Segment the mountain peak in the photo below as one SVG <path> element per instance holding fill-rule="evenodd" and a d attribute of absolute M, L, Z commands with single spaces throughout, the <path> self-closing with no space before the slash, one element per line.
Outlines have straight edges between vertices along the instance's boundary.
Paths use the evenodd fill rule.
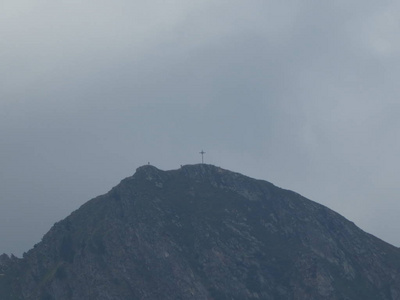
<path fill-rule="evenodd" d="M 0 299 L 100 299 L 340 299 L 376 299 L 389 300 L 400 299 L 400 250 L 364 232 L 338 214 L 327 208 L 290 191 L 281 189 L 266 181 L 258 180 L 208 164 L 183 165 L 177 170 L 163 171 L 151 165 L 140 166 L 133 176 L 127 178 L 106 194 L 92 199 L 65 219 L 55 224 L 39 243 L 20 260 L 10 263 L 7 256 L 0 257 Z"/>
<path fill-rule="evenodd" d="M 243 175 L 229 171 L 213 165 L 209 164 L 205 164 L 201 164 L 183 165 L 178 169 L 174 170 L 164 171 L 159 169 L 154 166 L 148 164 L 137 168 L 135 173 L 133 176 L 136 178 L 144 178 L 147 180 L 161 180 L 161 177 L 165 179 L 171 176 L 182 176 L 193 179 L 198 180 L 207 180 L 211 182 L 216 182 L 217 178 L 221 178 L 221 176 L 231 176 L 235 177 Z"/>
<path fill-rule="evenodd" d="M 135 173 L 134 176 L 142 176 L 149 177 L 156 176 L 163 172 L 165 172 L 161 170 L 152 165 L 148 164 L 146 165 L 144 165 L 137 168 Z"/>
<path fill-rule="evenodd" d="M 228 172 L 228 171 L 210 164 L 205 164 L 195 164 L 181 165 L 180 169 L 175 170 L 165 171 L 161 170 L 154 166 L 149 164 L 144 165 L 137 168 L 135 175 L 142 175 L 142 174 L 146 175 L 159 174 L 165 172 L 171 172 L 182 171 L 186 174 L 192 176 L 197 175 L 202 176 L 206 176 L 218 173 Z"/>

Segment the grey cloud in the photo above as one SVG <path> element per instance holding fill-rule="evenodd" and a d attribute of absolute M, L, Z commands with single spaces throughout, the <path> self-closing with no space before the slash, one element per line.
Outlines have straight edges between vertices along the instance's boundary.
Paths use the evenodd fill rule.
<path fill-rule="evenodd" d="M 132 1 L 62 2 L 54 3 L 31 1 L 22 5 L 7 0 L 0 16 L 0 40 L 6 41 L 0 51 L 0 141 L 1 145 L 0 198 L 0 252 L 23 253 L 35 244 L 54 222 L 64 217 L 92 197 L 105 192 L 122 178 L 131 175 L 136 167 L 149 161 L 162 169 L 177 168 L 180 164 L 200 162 L 199 151 L 204 147 L 207 162 L 270 181 L 283 187 L 295 190 L 340 212 L 366 230 L 394 244 L 398 244 L 397 198 L 398 130 L 398 53 L 396 5 L 390 2 L 359 1 L 326 3 L 318 1 L 176 1 Z"/>

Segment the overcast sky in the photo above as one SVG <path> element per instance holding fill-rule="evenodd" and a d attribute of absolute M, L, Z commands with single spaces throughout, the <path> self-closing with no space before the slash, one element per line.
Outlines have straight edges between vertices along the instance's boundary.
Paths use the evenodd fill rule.
<path fill-rule="evenodd" d="M 0 7 L 0 252 L 21 255 L 39 241 L 52 225 L 92 198 L 108 191 L 122 179 L 133 174 L 136 168 L 148 162 L 163 170 L 176 169 L 182 164 L 201 163 L 200 149 L 206 151 L 205 162 L 271 182 L 281 187 L 293 190 L 342 214 L 364 230 L 400 247 L 400 156 L 400 102 L 398 98 L 400 91 L 400 3 L 393 1 L 248 0 L 178 0 L 172 1 L 96 0 L 1 0 Z"/>

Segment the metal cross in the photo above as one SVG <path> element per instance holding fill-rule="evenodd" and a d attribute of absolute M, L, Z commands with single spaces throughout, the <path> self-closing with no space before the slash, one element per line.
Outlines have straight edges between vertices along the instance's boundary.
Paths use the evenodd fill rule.
<path fill-rule="evenodd" d="M 202 156 L 202 164 L 204 164 L 204 154 L 207 153 L 202 150 L 203 151 L 199 152 Z"/>

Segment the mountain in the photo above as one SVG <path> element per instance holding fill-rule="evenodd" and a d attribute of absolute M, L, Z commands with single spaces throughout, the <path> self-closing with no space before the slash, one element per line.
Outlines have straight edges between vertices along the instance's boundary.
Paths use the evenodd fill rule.
<path fill-rule="evenodd" d="M 0 299 L 39 299 L 43 300 L 86 299 L 308 299 L 400 299 L 400 250 L 363 231 L 337 213 L 294 192 L 279 188 L 268 182 L 254 179 L 210 165 L 200 164 L 183 166 L 179 170 L 163 171 L 149 165 L 139 167 L 134 175 L 123 180 L 106 194 L 90 200 L 63 220 L 55 224 L 42 240 L 21 259 L 0 255 Z"/>

